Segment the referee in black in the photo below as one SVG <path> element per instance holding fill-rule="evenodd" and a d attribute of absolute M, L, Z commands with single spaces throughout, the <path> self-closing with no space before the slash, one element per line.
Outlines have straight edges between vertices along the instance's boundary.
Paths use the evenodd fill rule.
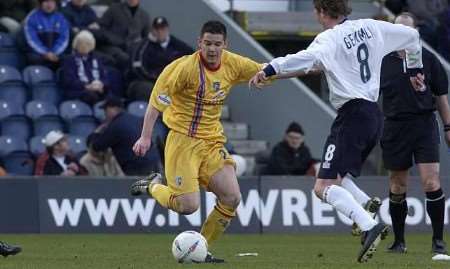
<path fill-rule="evenodd" d="M 385 118 L 383 135 L 381 141 L 383 159 L 385 166 L 390 172 L 390 194 L 389 211 L 391 216 L 395 239 L 388 251 L 396 253 L 406 253 L 406 247 L 404 235 L 404 227 L 408 209 L 406 197 L 409 168 L 416 163 L 426 197 L 426 209 L 432 223 L 433 234 L 432 239 L 432 254 L 447 254 L 446 244 L 443 239 L 443 233 L 445 206 L 445 197 L 440 185 L 439 172 L 439 148 L 440 140 L 438 123 L 434 112 L 437 108 L 443 123 L 446 143 L 450 146 L 450 111 L 447 97 L 448 81 L 446 73 L 438 59 L 430 52 L 423 48 L 423 60 L 425 83 L 423 91 L 416 92 L 412 87 L 406 69 L 404 57 L 404 52 L 393 52 L 385 57 L 382 64 L 380 89 L 383 97 L 383 107 Z M 409 13 L 402 13 L 396 18 L 394 22 L 415 28 L 415 17 Z"/>

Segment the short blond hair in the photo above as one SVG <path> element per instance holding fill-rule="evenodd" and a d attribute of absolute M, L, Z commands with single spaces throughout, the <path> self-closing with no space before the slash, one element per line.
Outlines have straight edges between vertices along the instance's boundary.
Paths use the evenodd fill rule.
<path fill-rule="evenodd" d="M 90 45 L 90 51 L 94 50 L 96 46 L 96 41 L 93 35 L 90 31 L 85 30 L 81 30 L 74 38 L 72 43 L 72 47 L 75 51 L 76 50 L 79 43 L 84 41 Z"/>

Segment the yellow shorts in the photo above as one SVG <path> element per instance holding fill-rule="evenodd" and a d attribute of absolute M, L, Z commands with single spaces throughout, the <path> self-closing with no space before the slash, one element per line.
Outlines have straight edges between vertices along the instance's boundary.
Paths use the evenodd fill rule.
<path fill-rule="evenodd" d="M 225 148 L 223 143 L 194 138 L 188 136 L 174 131 L 170 131 L 167 138 L 165 148 L 165 176 L 170 190 L 174 195 L 178 195 L 186 193 L 199 192 L 199 185 L 208 190 L 209 182 L 212 176 L 226 164 L 235 166 L 235 162 Z"/>

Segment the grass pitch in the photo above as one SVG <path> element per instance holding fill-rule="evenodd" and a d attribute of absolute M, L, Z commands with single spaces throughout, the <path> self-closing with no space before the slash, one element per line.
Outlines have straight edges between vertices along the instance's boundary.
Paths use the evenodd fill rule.
<path fill-rule="evenodd" d="M 394 268 L 422 269 L 435 268 L 450 268 L 450 262 L 432 262 L 430 252 L 431 244 L 430 234 L 407 234 L 408 254 L 402 255 L 385 253 L 386 244 L 393 239 L 389 238 L 382 242 L 374 258 L 365 264 L 357 264 L 356 257 L 359 247 L 358 238 L 343 234 L 273 235 L 226 235 L 221 242 L 217 243 L 212 250 L 214 254 L 227 260 L 226 264 L 215 265 L 199 264 L 184 265 L 176 263 L 171 254 L 171 245 L 174 235 L 135 234 L 131 235 L 113 235 L 109 234 L 75 235 L 0 235 L 0 239 L 7 242 L 20 244 L 24 250 L 21 254 L 4 259 L 0 258 L 0 268 L 10 269 L 68 269 L 75 268 L 110 269 L 141 268 L 146 269 L 199 268 L 203 269 L 210 268 L 253 268 L 257 269 L 274 268 L 278 269 L 299 268 L 318 268 L 323 269 L 330 268 L 362 268 L 366 269 L 373 268 L 389 269 Z M 235 257 L 239 252 L 256 252 L 260 255 L 256 257 Z"/>

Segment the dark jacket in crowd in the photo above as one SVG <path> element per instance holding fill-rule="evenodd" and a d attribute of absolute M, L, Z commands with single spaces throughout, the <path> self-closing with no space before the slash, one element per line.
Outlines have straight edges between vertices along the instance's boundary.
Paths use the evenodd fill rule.
<path fill-rule="evenodd" d="M 303 144 L 296 150 L 291 148 L 286 141 L 282 141 L 276 145 L 272 151 L 269 162 L 267 170 L 267 174 L 276 175 L 305 175 L 312 164 L 316 161 L 312 158 L 308 147 Z"/>
<path fill-rule="evenodd" d="M 46 13 L 40 9 L 36 9 L 28 15 L 25 21 L 25 25 L 24 29 L 27 42 L 34 52 L 41 55 L 51 52 L 57 55 L 63 54 L 68 45 L 70 37 L 70 28 L 69 24 L 61 12 L 56 11 L 50 14 Z"/>
<path fill-rule="evenodd" d="M 20 23 L 24 20 L 29 12 L 34 9 L 38 1 L 36 0 L 1 0 L 0 3 L 0 17 L 9 17 L 15 20 Z"/>
<path fill-rule="evenodd" d="M 123 171 L 127 175 L 145 175 L 158 170 L 159 162 L 160 160 L 157 153 L 154 149 L 156 147 L 152 147 L 144 157 L 137 157 L 132 150 L 133 145 L 138 139 L 140 137 L 142 124 L 142 119 L 130 114 L 126 112 L 121 112 L 112 120 L 102 132 L 93 136 L 92 148 L 96 151 L 104 151 L 111 148 L 115 156 Z"/>
<path fill-rule="evenodd" d="M 61 11 L 69 22 L 70 22 L 71 26 L 71 28 L 78 28 L 81 30 L 87 29 L 87 27 L 91 24 L 96 22 L 98 18 L 94 10 L 88 5 L 87 4 L 81 7 L 81 8 L 74 5 L 70 2 L 61 10 Z"/>
<path fill-rule="evenodd" d="M 64 89 L 64 93 L 65 99 L 79 99 L 92 105 L 109 94 L 109 85 L 110 85 L 107 73 L 105 67 L 102 62 L 94 53 L 90 53 L 88 56 L 83 56 L 77 53 L 73 53 L 73 54 L 65 58 L 62 68 L 62 82 Z M 85 86 L 95 80 L 100 80 L 104 85 L 104 93 L 102 94 L 86 90 Z"/>
<path fill-rule="evenodd" d="M 174 60 L 182 56 L 194 53 L 192 48 L 182 41 L 173 36 L 170 36 L 169 42 L 166 48 L 163 48 L 160 43 L 153 41 L 148 38 L 146 38 L 134 46 L 132 50 L 132 79 L 141 79 L 155 81 L 166 66 Z"/>
<path fill-rule="evenodd" d="M 143 38 L 147 36 L 150 30 L 150 17 L 147 12 L 138 6 L 133 15 L 133 11 L 130 8 L 127 3 L 121 3 L 117 4 L 113 4 L 105 13 L 99 21 L 102 30 L 97 32 L 97 38 L 105 45 L 109 45 L 119 47 L 126 50 L 133 42 L 138 42 Z"/>
<path fill-rule="evenodd" d="M 47 156 L 45 162 L 44 161 L 43 174 L 41 175 L 59 175 L 64 171 L 63 168 L 52 156 L 46 155 Z M 76 158 L 75 158 L 70 155 L 66 155 L 64 162 L 67 165 L 71 163 L 75 163 L 79 166 L 79 171 L 75 174 L 80 175 L 86 175 L 87 173 L 85 169 L 81 166 L 80 167 L 79 163 Z"/>

